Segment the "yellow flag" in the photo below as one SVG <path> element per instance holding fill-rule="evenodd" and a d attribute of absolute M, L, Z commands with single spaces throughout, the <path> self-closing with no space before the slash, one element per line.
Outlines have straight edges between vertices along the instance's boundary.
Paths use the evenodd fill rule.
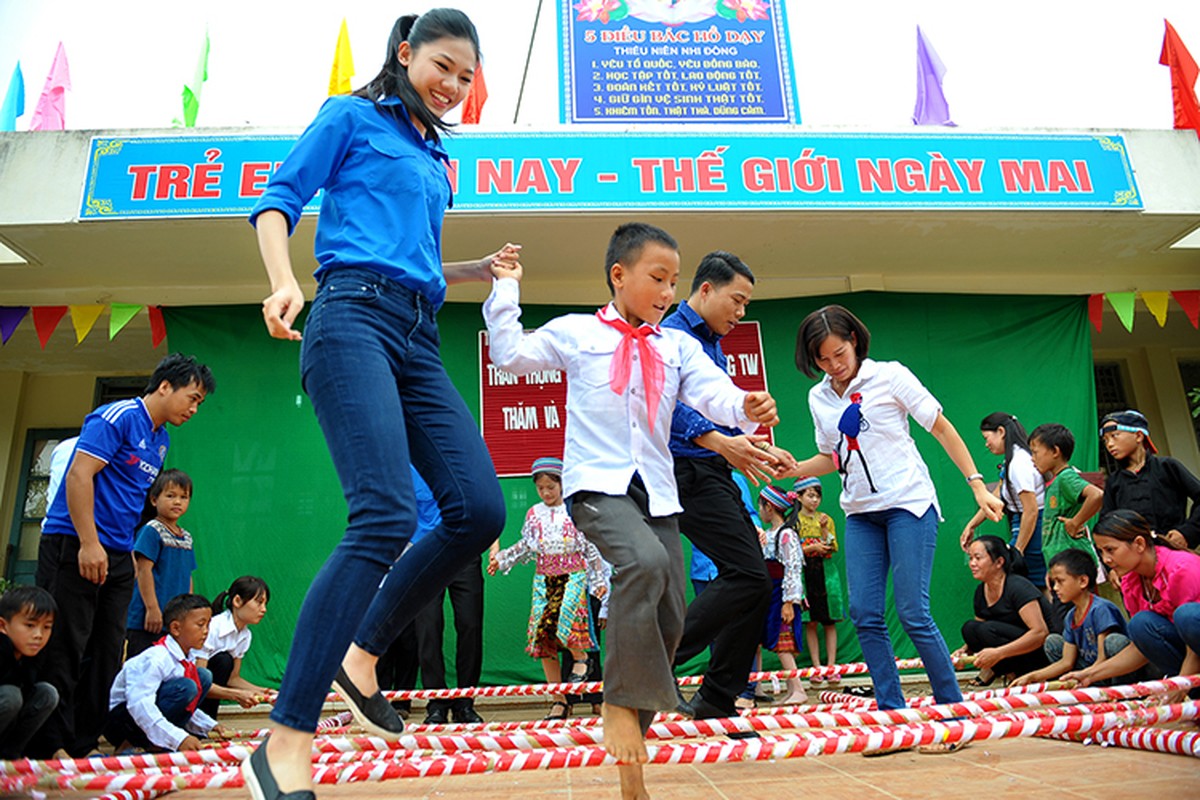
<path fill-rule="evenodd" d="M 337 41 L 335 56 L 332 67 L 329 88 L 329 96 L 348 94 L 352 92 L 351 77 L 355 74 L 346 19 L 343 18 Z"/>
<path fill-rule="evenodd" d="M 96 305 L 70 305 L 69 309 L 76 334 L 78 344 L 84 340 L 107 306 L 98 304 Z"/>
<path fill-rule="evenodd" d="M 1165 325 L 1169 299 L 1169 292 L 1165 291 L 1157 292 L 1141 292 L 1141 297 L 1147 308 L 1155 318 L 1161 328 Z"/>

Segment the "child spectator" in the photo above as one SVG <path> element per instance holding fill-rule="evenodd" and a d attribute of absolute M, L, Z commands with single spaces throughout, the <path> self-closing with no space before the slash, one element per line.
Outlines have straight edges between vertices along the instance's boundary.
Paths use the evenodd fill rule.
<path fill-rule="evenodd" d="M 1124 603 L 1131 616 L 1127 629 L 1132 645 L 1114 656 L 1084 669 L 1068 673 L 1063 679 L 1078 681 L 1085 686 L 1098 681 L 1129 673 L 1149 662 L 1167 676 L 1200 673 L 1200 556 L 1183 549 L 1168 537 L 1158 534 L 1138 512 L 1123 509 L 1102 516 L 1093 534 L 1098 549 L 1106 565 L 1120 575 Z"/>
<path fill-rule="evenodd" d="M 59 696 L 53 685 L 36 680 L 39 655 L 51 636 L 57 607 L 53 598 L 45 589 L 29 586 L 17 586 L 0 595 L 0 759 L 11 760 L 24 757 L 26 746 L 57 705 Z"/>
<path fill-rule="evenodd" d="M 243 660 L 252 642 L 250 626 L 257 625 L 265 616 L 270 598 L 270 589 L 262 578 L 246 575 L 235 579 L 228 589 L 217 596 L 212 605 L 213 615 L 204 644 L 196 653 L 196 666 L 208 669 L 212 676 L 212 686 L 199 708 L 212 719 L 217 719 L 220 700 L 233 700 L 246 709 L 262 701 L 268 690 L 242 678 L 240 671 Z"/>
<path fill-rule="evenodd" d="M 1150 438 L 1147 420 L 1139 411 L 1127 410 L 1106 415 L 1101 422 L 1100 434 L 1106 448 L 1120 468 L 1107 477 L 1101 513 L 1105 514 L 1118 509 L 1128 509 L 1137 512 L 1148 521 L 1149 527 L 1180 548 L 1192 549 L 1200 545 L 1200 480 L 1174 458 L 1157 456 L 1157 450 Z M 1191 500 L 1190 515 L 1187 507 Z"/>
<path fill-rule="evenodd" d="M 1044 479 L 1033 463 L 1029 448 L 1027 432 L 1015 416 L 1004 412 L 994 412 L 981 420 L 981 431 L 989 452 L 1004 456 L 998 495 L 1003 502 L 1009 519 L 1011 538 L 1008 544 L 1021 554 L 1028 579 L 1045 593 L 1046 566 L 1043 554 L 1042 532 L 1044 497 Z M 962 533 L 961 544 L 966 551 L 978 526 L 985 517 L 981 510 L 975 514 Z"/>
<path fill-rule="evenodd" d="M 804 559 L 805 608 L 803 618 L 806 644 L 814 667 L 822 667 L 819 649 L 818 625 L 823 628 L 826 651 L 826 667 L 836 667 L 837 646 L 837 624 L 843 617 L 843 596 L 840 576 L 832 559 L 838 548 L 834 523 L 828 514 L 818 511 L 822 498 L 822 484 L 816 475 L 798 478 L 793 485 L 793 490 L 799 497 L 800 507 L 797 531 L 801 539 Z M 835 674 L 827 679 L 830 684 L 840 684 L 840 676 Z M 810 682 L 815 686 L 826 682 L 815 675 Z"/>
<path fill-rule="evenodd" d="M 139 747 L 147 750 L 188 751 L 201 749 L 199 738 L 213 732 L 220 736 L 224 735 L 215 721 L 198 708 L 212 683 L 211 673 L 190 660 L 190 653 L 204 645 L 213 611 L 208 600 L 197 594 L 184 594 L 171 599 L 163 611 L 163 625 L 167 633 L 158 643 L 126 662 L 114 681 L 109 699 L 109 713 L 104 729 L 104 737 L 120 752 L 131 747 Z"/>
<path fill-rule="evenodd" d="M 799 635 L 801 618 L 798 612 L 804 601 L 804 559 L 800 538 L 797 532 L 798 500 L 795 495 L 768 484 L 759 493 L 759 516 L 768 527 L 761 546 L 772 586 L 770 603 L 763 627 L 762 646 L 776 653 L 784 670 L 798 669 L 795 656 L 800 652 Z M 796 705 L 807 702 L 807 695 L 799 678 L 788 678 L 789 694 L 781 701 L 785 705 Z"/>
<path fill-rule="evenodd" d="M 187 512 L 192 494 L 192 480 L 180 469 L 169 469 L 161 472 L 151 486 L 141 528 L 134 543 L 137 587 L 129 606 L 126 636 L 126 659 L 131 658 L 154 644 L 162 635 L 162 609 L 171 598 L 191 592 L 193 587 L 192 574 L 196 568 L 192 535 L 180 526 L 180 518 Z"/>
<path fill-rule="evenodd" d="M 614 568 L 605 667 L 604 733 L 606 750 L 618 760 L 623 798 L 646 796 L 641 766 L 648 760 L 643 736 L 657 709 L 674 709 L 678 699 L 671 665 L 682 631 L 685 609 L 683 557 L 676 517 L 681 511 L 668 443 L 675 402 L 680 399 L 714 421 L 752 432 L 755 423 L 776 424 L 775 402 L 767 392 L 743 392 L 703 351 L 698 342 L 686 333 L 657 325 L 673 301 L 681 261 L 675 240 L 663 230 L 639 222 L 621 225 L 612 236 L 605 259 L 605 276 L 614 300 L 594 314 L 571 314 L 552 320 L 529 334 L 521 328 L 519 298 L 520 263 L 493 262 L 494 286 L 484 306 L 493 363 L 518 375 L 539 369 L 563 369 L 568 375 L 568 391 L 563 483 L 573 521 Z"/>
<path fill-rule="evenodd" d="M 1088 533 L 1087 523 L 1100 509 L 1103 502 L 1103 491 L 1088 482 L 1069 462 L 1075 447 L 1074 435 L 1064 426 L 1055 422 L 1037 426 L 1029 436 L 1029 450 L 1035 467 L 1046 477 L 1042 549 L 1045 557 L 1050 560 L 1061 551 L 1072 548 L 1084 553 L 1093 563 L 1097 564 L 1094 548 Z"/>
<path fill-rule="evenodd" d="M 586 651 L 594 646 L 595 638 L 590 619 L 588 591 L 602 599 L 608 590 L 603 561 L 598 550 L 574 526 L 562 499 L 562 460 L 555 458 L 538 458 L 532 465 L 533 480 L 542 502 L 529 508 L 521 532 L 521 539 L 511 547 L 491 553 L 487 570 L 490 576 L 501 570 L 506 574 L 519 562 L 536 559 L 531 608 L 527 631 L 527 654 L 540 659 L 548 684 L 562 681 L 559 657 L 560 648 L 569 651 L 573 660 L 567 683 L 581 683 L 586 679 L 588 670 Z M 545 720 L 565 719 L 570 715 L 571 701 L 562 695 L 554 703 Z"/>
<path fill-rule="evenodd" d="M 1095 561 L 1083 550 L 1068 547 L 1051 556 L 1048 574 L 1051 590 L 1060 602 L 1072 609 L 1062 634 L 1053 633 L 1048 636 L 1043 647 L 1050 666 L 1020 675 L 1010 685 L 1017 686 L 1052 680 L 1071 671 L 1084 669 L 1112 657 L 1129 645 L 1124 618 L 1115 604 L 1095 594 Z"/>

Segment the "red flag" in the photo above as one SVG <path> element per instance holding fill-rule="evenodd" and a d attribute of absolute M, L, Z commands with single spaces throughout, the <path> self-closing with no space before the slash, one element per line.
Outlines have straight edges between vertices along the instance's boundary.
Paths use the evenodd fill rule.
<path fill-rule="evenodd" d="M 166 337 L 166 328 L 161 306 L 147 306 L 152 335 L 152 347 L 157 348 Z"/>
<path fill-rule="evenodd" d="M 1093 294 L 1088 297 L 1088 316 L 1097 333 L 1102 332 L 1103 305 L 1104 294 Z"/>
<path fill-rule="evenodd" d="M 483 108 L 488 96 L 488 92 L 484 75 L 481 62 L 477 67 L 466 99 L 463 105 L 462 124 L 479 124 Z"/>
<path fill-rule="evenodd" d="M 32 311 L 36 331 L 43 351 L 63 316 L 68 312 L 68 306 L 35 306 Z"/>
<path fill-rule="evenodd" d="M 1160 56 L 1160 64 L 1169 66 L 1171 80 L 1174 111 L 1174 129 L 1193 129 L 1200 138 L 1200 105 L 1194 88 L 1200 69 L 1170 22 L 1165 20 L 1165 31 L 1162 49 Z"/>
<path fill-rule="evenodd" d="M 1200 328 L 1200 290 L 1188 290 L 1186 291 L 1173 291 L 1171 294 L 1183 309 L 1194 328 Z"/>

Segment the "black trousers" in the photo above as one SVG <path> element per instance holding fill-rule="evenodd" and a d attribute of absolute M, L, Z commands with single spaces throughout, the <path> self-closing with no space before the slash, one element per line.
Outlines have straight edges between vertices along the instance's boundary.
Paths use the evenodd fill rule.
<path fill-rule="evenodd" d="M 108 698 L 112 683 L 120 667 L 124 643 L 127 612 L 135 586 L 134 562 L 131 553 L 108 549 L 108 574 L 104 583 L 97 585 L 80 576 L 78 562 L 79 540 L 75 535 L 43 534 L 40 541 L 35 584 L 51 593 L 58 606 L 53 633 L 44 649 L 40 677 L 55 686 L 59 694 L 59 705 L 35 736 L 28 750 L 36 758 L 48 758 L 59 748 L 65 749 L 72 757 L 83 757 L 95 748 L 108 713 Z"/>
<path fill-rule="evenodd" d="M 969 652 L 976 653 L 985 648 L 1002 646 L 1016 640 L 1027 632 L 1026 628 L 1005 622 L 971 619 L 964 623 L 961 630 L 964 642 L 968 647 Z M 1031 671 L 1045 667 L 1049 664 L 1043 647 L 1039 646 L 1032 652 L 1003 659 L 991 667 L 994 674 L 1001 675 L 1013 673 L 1019 676 Z"/>
<path fill-rule="evenodd" d="M 449 594 L 453 614 L 456 638 L 455 660 L 458 687 L 477 687 L 481 676 L 483 656 L 483 599 L 484 585 L 481 557 L 470 561 L 452 578 L 445 591 Z M 439 595 L 419 612 L 413 623 L 416 638 L 422 686 L 427 689 L 447 687 L 446 671 L 443 652 L 445 627 L 443 595 Z M 468 708 L 473 706 L 472 698 L 461 698 L 457 700 L 431 700 L 426 708 Z"/>
<path fill-rule="evenodd" d="M 206 666 L 212 677 L 212 684 L 227 687 L 233 672 L 234 658 L 231 653 L 223 651 L 212 654 Z M 207 696 L 199 704 L 199 708 L 212 719 L 217 720 L 221 700 Z"/>
<path fill-rule="evenodd" d="M 674 659 L 678 667 L 712 645 L 711 659 L 698 696 L 719 710 L 734 715 L 736 697 L 745 687 L 770 601 L 772 587 L 755 527 L 746 510 L 729 464 L 721 457 L 705 458 L 675 458 L 675 472 L 683 513 L 679 518 L 679 530 L 717 565 L 718 574 L 687 609 L 683 636 Z"/>

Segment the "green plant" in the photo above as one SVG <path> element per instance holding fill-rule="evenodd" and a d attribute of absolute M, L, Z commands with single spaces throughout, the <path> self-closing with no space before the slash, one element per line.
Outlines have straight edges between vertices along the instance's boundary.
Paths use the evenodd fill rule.
<path fill-rule="evenodd" d="M 1187 392 L 1187 397 L 1191 407 L 1191 413 L 1194 418 L 1200 418 L 1200 387 L 1195 387 Z"/>

